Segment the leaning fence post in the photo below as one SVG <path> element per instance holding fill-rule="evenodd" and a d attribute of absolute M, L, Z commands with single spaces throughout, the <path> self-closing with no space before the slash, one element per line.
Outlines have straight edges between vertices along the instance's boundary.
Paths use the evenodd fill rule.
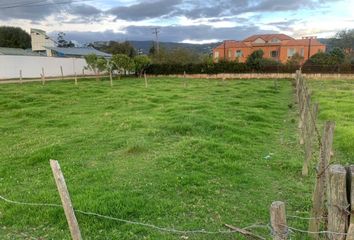
<path fill-rule="evenodd" d="M 73 208 L 72 204 L 67 187 L 65 181 L 64 177 L 59 165 L 58 161 L 54 160 L 50 160 L 50 163 L 53 174 L 57 187 L 61 200 L 66 217 L 69 227 L 72 239 L 75 240 L 80 240 L 82 239 L 79 227 Z"/>
<path fill-rule="evenodd" d="M 347 195 L 349 196 L 351 209 L 350 218 L 350 224 L 348 229 L 347 236 L 346 240 L 354 240 L 354 165 L 352 165 L 347 168 L 347 190 L 349 191 Z"/>
<path fill-rule="evenodd" d="M 110 68 L 109 72 L 110 76 L 110 85 L 112 88 L 113 84 L 113 79 L 112 75 L 112 71 Z"/>
<path fill-rule="evenodd" d="M 329 169 L 328 184 L 329 184 L 327 193 L 328 211 L 328 232 L 327 237 L 331 240 L 346 240 L 346 232 L 348 225 L 348 217 L 349 207 L 347 199 L 346 182 L 346 171 L 344 167 L 340 165 L 331 165 Z"/>
<path fill-rule="evenodd" d="M 273 233 L 273 240 L 284 240 L 288 239 L 288 230 L 286 218 L 286 213 L 285 206 L 284 202 L 278 201 L 276 201 L 271 204 L 270 211 L 271 225 Z"/>
<path fill-rule="evenodd" d="M 330 157 L 330 153 L 332 148 L 333 138 L 335 123 L 329 121 L 325 123 L 320 150 L 320 154 L 319 161 L 317 169 L 317 176 L 315 184 L 315 187 L 313 195 L 313 205 L 311 213 L 311 218 L 309 222 L 309 232 L 315 232 L 310 234 L 311 237 L 317 239 L 319 238 L 318 232 L 320 229 L 321 218 L 323 214 L 324 208 L 324 202 L 326 185 L 326 181 L 327 169 L 329 165 Z"/>

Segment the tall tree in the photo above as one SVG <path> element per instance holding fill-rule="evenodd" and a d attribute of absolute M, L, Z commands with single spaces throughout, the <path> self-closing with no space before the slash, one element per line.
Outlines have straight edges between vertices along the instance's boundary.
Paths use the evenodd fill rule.
<path fill-rule="evenodd" d="M 124 54 L 117 54 L 112 56 L 112 61 L 115 65 L 118 71 L 119 70 L 124 72 L 134 70 L 134 61 L 126 55 Z"/>
<path fill-rule="evenodd" d="M 135 48 L 128 42 L 126 41 L 121 43 L 119 42 L 114 41 L 110 41 L 107 46 L 101 46 L 99 49 L 105 52 L 107 52 L 113 54 L 122 54 L 126 55 L 130 57 L 135 57 L 133 56 L 137 55 Z"/>
<path fill-rule="evenodd" d="M 135 69 L 137 75 L 138 73 L 140 78 L 142 74 L 150 64 L 151 62 L 150 58 L 148 56 L 144 55 L 139 55 L 134 57 Z"/>
<path fill-rule="evenodd" d="M 260 49 L 253 52 L 247 57 L 246 64 L 252 68 L 253 69 L 257 70 L 261 68 L 263 60 L 263 56 L 264 54 L 263 50 Z"/>
<path fill-rule="evenodd" d="M 17 27 L 0 26 L 0 47 L 19 48 L 25 49 L 30 48 L 31 48 L 31 38 L 29 34 L 22 29 Z"/>
<path fill-rule="evenodd" d="M 339 31 L 331 41 L 331 43 L 334 47 L 338 47 L 344 50 L 345 52 L 345 53 L 349 54 L 353 53 L 354 49 L 354 29 L 347 29 L 349 30 L 345 30 Z"/>
<path fill-rule="evenodd" d="M 96 54 L 88 54 L 90 55 L 86 55 L 85 58 L 87 65 L 85 68 L 93 71 L 96 77 L 96 81 L 98 81 L 99 80 L 98 75 L 101 65 L 99 61 L 99 59 Z"/>
<path fill-rule="evenodd" d="M 57 43 L 58 47 L 66 48 L 75 47 L 75 44 L 71 41 L 69 41 L 65 40 L 65 35 L 67 35 L 63 32 L 59 32 L 57 38 Z"/>

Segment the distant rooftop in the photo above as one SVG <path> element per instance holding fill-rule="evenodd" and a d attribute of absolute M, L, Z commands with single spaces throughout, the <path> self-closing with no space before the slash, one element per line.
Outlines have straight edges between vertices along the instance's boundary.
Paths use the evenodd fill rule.
<path fill-rule="evenodd" d="M 279 39 L 280 41 L 289 40 L 293 40 L 295 39 L 287 35 L 283 34 L 259 34 L 257 35 L 253 35 L 243 40 L 243 42 L 252 42 L 259 38 L 260 38 L 267 42 L 275 38 Z"/>
<path fill-rule="evenodd" d="M 0 47 L 0 55 L 12 55 L 29 56 L 42 56 L 41 54 L 34 52 L 31 51 L 31 49 L 26 50 L 19 48 L 10 48 Z"/>
<path fill-rule="evenodd" d="M 81 48 L 77 47 L 73 48 L 69 48 L 51 47 L 44 47 L 46 48 L 56 52 L 60 55 L 67 56 L 86 56 L 92 54 L 96 54 L 97 56 L 106 57 L 110 57 L 113 55 L 88 47 L 90 48 Z"/>
<path fill-rule="evenodd" d="M 31 33 L 35 33 L 34 32 L 46 35 L 46 32 L 40 29 L 31 28 L 30 31 Z"/>

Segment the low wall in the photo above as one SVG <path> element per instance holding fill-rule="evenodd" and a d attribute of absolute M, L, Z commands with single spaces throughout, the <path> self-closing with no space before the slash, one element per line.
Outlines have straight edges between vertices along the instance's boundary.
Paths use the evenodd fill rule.
<path fill-rule="evenodd" d="M 4 55 L 0 55 L 0 79 L 18 79 L 20 76 L 20 71 L 22 71 L 22 78 L 40 78 L 42 73 L 42 68 L 44 69 L 44 73 L 46 77 L 57 77 L 61 76 L 61 68 L 62 66 L 64 76 L 72 76 L 76 74 L 83 74 L 83 70 L 85 74 L 93 74 L 93 72 L 88 70 L 84 70 L 85 66 L 87 66 L 85 59 L 81 58 L 66 58 L 38 56 L 20 56 Z"/>
<path fill-rule="evenodd" d="M 188 74 L 184 75 L 184 74 L 161 75 L 150 75 L 150 77 L 171 77 L 182 78 L 185 76 L 186 78 L 201 79 L 224 79 L 222 78 L 229 79 L 268 79 L 266 78 L 274 79 L 295 78 L 295 73 L 238 73 L 240 74 L 232 73 L 229 74 L 227 73 L 223 74 Z M 302 74 L 305 78 L 318 79 L 354 79 L 354 74 L 324 74 L 320 73 L 318 74 Z"/>

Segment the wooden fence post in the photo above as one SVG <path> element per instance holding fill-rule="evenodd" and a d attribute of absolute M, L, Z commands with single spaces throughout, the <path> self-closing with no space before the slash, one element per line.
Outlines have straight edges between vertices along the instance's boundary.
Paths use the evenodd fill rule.
<path fill-rule="evenodd" d="M 148 88 L 148 82 L 147 77 L 145 71 L 144 73 L 145 87 Z"/>
<path fill-rule="evenodd" d="M 296 94 L 296 100 L 298 104 L 299 102 L 299 88 L 300 90 L 299 83 L 299 70 L 296 70 L 295 78 Z"/>
<path fill-rule="evenodd" d="M 323 216 L 324 208 L 324 203 L 326 184 L 326 178 L 329 164 L 330 160 L 330 153 L 332 148 L 333 138 L 335 123 L 329 121 L 325 123 L 320 152 L 319 161 L 317 169 L 317 177 L 314 191 L 312 200 L 313 206 L 311 212 L 311 218 L 309 222 L 309 232 L 318 232 L 320 228 L 321 218 Z M 319 239 L 319 235 L 317 233 L 313 233 L 309 235 L 315 239 Z"/>
<path fill-rule="evenodd" d="M 349 209 L 351 210 L 350 217 L 350 224 L 348 229 L 347 236 L 346 240 L 354 240 L 354 165 L 352 165 L 347 168 L 347 190 L 349 191 L 347 195 L 349 196 L 350 204 L 351 208 Z"/>
<path fill-rule="evenodd" d="M 328 239 L 333 240 L 345 240 L 346 238 L 345 234 L 348 226 L 348 215 L 349 207 L 347 199 L 346 182 L 346 170 L 343 166 L 339 165 L 331 165 L 329 169 L 328 184 L 327 198 L 328 208 L 328 231 L 333 233 L 328 233 L 327 235 Z M 333 234 L 337 232 L 339 234 Z"/>
<path fill-rule="evenodd" d="M 63 68 L 64 67 L 60 66 L 61 75 L 62 81 L 64 79 Z"/>
<path fill-rule="evenodd" d="M 22 70 L 19 71 L 20 78 L 20 82 L 22 85 Z"/>
<path fill-rule="evenodd" d="M 276 201 L 271 204 L 270 211 L 271 225 L 273 232 L 273 240 L 284 240 L 288 239 L 288 229 L 287 225 L 286 216 L 285 206 L 284 202 L 278 201 Z"/>
<path fill-rule="evenodd" d="M 75 85 L 79 84 L 78 83 L 77 75 L 75 71 L 74 79 L 75 77 Z"/>
<path fill-rule="evenodd" d="M 82 240 L 82 239 L 79 227 L 73 208 L 72 204 L 67 187 L 65 181 L 64 177 L 60 168 L 58 161 L 54 160 L 50 160 L 50 163 L 53 174 L 57 187 L 61 200 L 66 217 L 69 227 L 72 239 L 75 240 Z"/>
<path fill-rule="evenodd" d="M 110 72 L 110 85 L 112 88 L 113 84 L 113 79 L 112 75 L 112 71 L 111 68 L 109 74 Z"/>
<path fill-rule="evenodd" d="M 303 122 L 302 127 L 300 130 L 300 137 L 304 145 L 305 154 L 304 158 L 304 162 L 302 170 L 302 175 L 307 177 L 308 173 L 308 164 L 311 157 L 311 142 L 312 140 L 310 134 L 311 116 L 311 112 L 310 105 L 311 99 L 310 95 L 307 95 L 306 102 L 304 108 Z"/>
<path fill-rule="evenodd" d="M 42 76 L 41 74 L 42 78 L 42 85 L 46 84 L 45 83 L 45 76 L 44 69 L 42 66 Z"/>
<path fill-rule="evenodd" d="M 302 122 L 300 130 L 300 144 L 305 144 L 305 138 L 307 137 L 307 133 L 309 122 L 309 115 L 311 110 L 310 108 L 311 102 L 311 98 L 309 94 L 306 94 L 306 96 L 303 105 L 304 103 L 302 114 L 302 118 L 301 116 L 302 121 L 300 122 Z M 306 149 L 306 146 L 305 147 Z"/>
<path fill-rule="evenodd" d="M 306 130 L 305 141 L 304 140 L 305 146 L 305 157 L 303 166 L 302 171 L 302 175 L 304 176 L 308 176 L 308 169 L 311 162 L 312 156 L 312 148 L 315 130 L 318 111 L 318 103 L 314 103 L 312 110 L 308 110 L 308 118 L 306 126 Z"/>

